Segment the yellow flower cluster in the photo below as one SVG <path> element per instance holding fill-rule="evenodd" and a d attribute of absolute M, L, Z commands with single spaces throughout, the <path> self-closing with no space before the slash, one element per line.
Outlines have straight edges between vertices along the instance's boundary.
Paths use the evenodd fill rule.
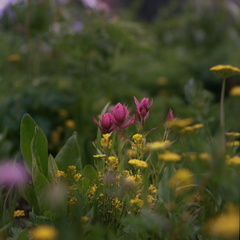
<path fill-rule="evenodd" d="M 233 157 L 227 157 L 226 164 L 229 165 L 233 165 L 231 164 L 236 165 L 240 165 L 240 156 L 235 156 Z"/>
<path fill-rule="evenodd" d="M 177 162 L 181 160 L 181 156 L 179 154 L 172 152 L 167 151 L 161 154 L 158 154 L 158 159 L 161 160 L 168 162 Z"/>
<path fill-rule="evenodd" d="M 108 171 L 112 171 L 117 168 L 117 167 L 119 163 L 119 162 L 118 158 L 117 158 L 113 156 L 109 156 L 105 162 L 106 164 L 106 170 Z"/>
<path fill-rule="evenodd" d="M 14 212 L 13 217 L 15 218 L 20 217 L 24 217 L 25 215 L 25 214 L 24 210 L 17 210 L 15 211 Z"/>
<path fill-rule="evenodd" d="M 188 158 L 189 159 L 193 161 L 197 159 L 204 160 L 206 160 L 207 161 L 212 159 L 212 155 L 206 152 L 198 153 L 194 152 L 190 152 L 188 153 L 183 153 L 183 156 Z"/>
<path fill-rule="evenodd" d="M 95 183 L 93 186 L 89 188 L 89 191 L 88 198 L 92 198 L 94 196 L 97 189 L 97 185 Z"/>
<path fill-rule="evenodd" d="M 57 179 L 58 178 L 62 177 L 66 178 L 67 176 L 67 175 L 64 171 L 58 170 L 56 174 Z"/>
<path fill-rule="evenodd" d="M 238 132 L 226 132 L 226 136 L 235 138 L 240 137 L 240 133 Z"/>
<path fill-rule="evenodd" d="M 230 141 L 232 142 L 228 142 L 226 143 L 227 147 L 233 147 L 240 146 L 240 141 Z"/>
<path fill-rule="evenodd" d="M 166 124 L 167 128 L 173 129 L 177 129 L 186 127 L 192 124 L 194 120 L 192 118 L 180 119 L 175 118 L 175 119 L 169 121 L 168 120 Z"/>
<path fill-rule="evenodd" d="M 127 162 L 137 168 L 147 168 L 148 166 L 148 165 L 145 161 L 136 159 L 132 159 Z"/>
<path fill-rule="evenodd" d="M 82 174 L 78 173 L 77 172 L 74 176 L 74 180 L 77 182 L 82 178 Z"/>
<path fill-rule="evenodd" d="M 203 124 L 196 124 L 194 125 L 185 127 L 179 132 L 182 133 L 186 133 L 193 132 L 203 127 Z"/>
<path fill-rule="evenodd" d="M 110 136 L 112 135 L 109 134 L 103 134 L 101 140 L 101 147 L 105 149 L 108 148 L 106 149 L 111 149 L 112 147 L 112 140 L 110 140 Z"/>
<path fill-rule="evenodd" d="M 73 166 L 68 166 L 68 171 L 72 174 L 76 174 L 77 171 L 76 166 L 75 166 L 71 165 Z"/>
<path fill-rule="evenodd" d="M 58 235 L 58 231 L 54 227 L 47 225 L 41 225 L 32 229 L 30 232 L 31 239 L 36 240 L 53 240 L 57 239 Z"/>
<path fill-rule="evenodd" d="M 148 189 L 152 194 L 156 194 L 157 192 L 157 188 L 153 185 L 151 183 Z"/>
<path fill-rule="evenodd" d="M 146 148 L 149 150 L 163 150 L 171 146 L 171 142 L 167 140 L 168 141 L 159 141 L 151 142 L 146 144 Z"/>
<path fill-rule="evenodd" d="M 68 203 L 71 205 L 72 205 L 76 204 L 77 200 L 77 198 L 75 197 L 73 197 L 69 199 Z"/>
<path fill-rule="evenodd" d="M 17 54 L 12 54 L 8 56 L 8 61 L 11 62 L 19 62 L 21 60 L 21 56 Z"/>
<path fill-rule="evenodd" d="M 238 74 L 240 74 L 240 69 L 236 67 L 229 65 L 223 65 L 219 64 L 221 65 L 217 65 L 210 68 L 210 71 L 214 72 L 221 77 L 226 78 L 228 78 Z"/>
<path fill-rule="evenodd" d="M 229 95 L 233 97 L 240 97 L 240 86 L 236 86 L 234 87 L 230 90 Z"/>
<path fill-rule="evenodd" d="M 112 198 L 111 204 L 113 207 L 119 211 L 122 211 L 123 209 L 123 202 L 120 201 L 118 197 L 117 197 L 113 199 Z"/>
<path fill-rule="evenodd" d="M 138 210 L 139 212 L 140 208 L 142 208 L 144 204 L 144 201 L 138 197 L 137 197 L 133 199 L 132 199 L 129 201 L 130 205 L 133 209 L 133 211 L 137 212 Z"/>
<path fill-rule="evenodd" d="M 106 154 L 96 154 L 98 155 L 93 155 L 94 158 L 101 158 L 106 157 Z"/>

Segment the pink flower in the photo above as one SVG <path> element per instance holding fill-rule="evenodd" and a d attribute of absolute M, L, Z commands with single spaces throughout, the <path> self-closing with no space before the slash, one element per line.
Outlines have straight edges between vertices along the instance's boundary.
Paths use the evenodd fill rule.
<path fill-rule="evenodd" d="M 103 113 L 101 116 L 100 120 L 100 124 L 94 117 L 93 120 L 96 123 L 100 129 L 102 133 L 102 134 L 111 133 L 115 128 L 115 126 L 113 124 L 111 113 Z"/>
<path fill-rule="evenodd" d="M 133 123 L 135 119 L 135 118 L 134 114 L 130 119 L 129 115 L 129 111 L 126 106 L 121 104 L 122 103 L 118 103 L 111 109 L 112 115 L 111 113 L 111 117 L 113 124 L 117 127 L 115 128 L 121 129 L 125 129 L 125 128 Z"/>
<path fill-rule="evenodd" d="M 6 161 L 1 163 L 0 164 L 0 185 L 7 186 L 18 186 L 28 182 L 29 176 L 26 170 L 22 164 L 16 162 L 10 161 Z"/>
<path fill-rule="evenodd" d="M 168 112 L 168 114 L 166 120 L 166 121 L 170 121 L 175 119 L 174 115 L 173 114 L 173 110 L 170 108 Z"/>
<path fill-rule="evenodd" d="M 153 99 L 149 104 L 149 99 L 145 97 L 140 101 L 140 104 L 136 97 L 134 97 L 134 101 L 136 105 L 137 118 L 141 121 L 142 125 L 143 124 L 145 120 L 149 117 L 149 111 L 153 103 Z"/>

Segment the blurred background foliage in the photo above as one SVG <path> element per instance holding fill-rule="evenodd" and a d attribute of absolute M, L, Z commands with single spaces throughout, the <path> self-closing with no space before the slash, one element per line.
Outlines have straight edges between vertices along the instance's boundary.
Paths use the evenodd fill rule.
<path fill-rule="evenodd" d="M 156 126 L 161 126 L 166 117 L 167 111 L 171 106 L 177 116 L 186 117 L 193 116 L 200 122 L 209 124 L 211 131 L 217 131 L 218 107 L 215 101 L 219 100 L 221 80 L 208 71 L 210 67 L 217 64 L 231 64 L 239 67 L 240 51 L 240 5 L 238 1 L 170 1 L 166 4 L 159 5 L 158 11 L 152 15 L 143 17 L 145 1 L 124 1 L 120 4 L 115 1 L 106 1 L 100 5 L 90 6 L 86 0 L 27 0 L 9 6 L 1 13 L 0 26 L 0 134 L 1 157 L 20 157 L 19 148 L 19 129 L 20 121 L 24 113 L 29 113 L 41 127 L 49 138 L 49 150 L 54 156 L 74 131 L 78 131 L 82 157 L 88 162 L 93 151 L 92 141 L 96 138 L 96 127 L 91 118 L 98 116 L 104 106 L 110 101 L 112 105 L 120 102 L 127 105 L 134 112 L 133 96 L 153 98 L 154 102 L 147 125 L 149 129 Z M 237 110 L 237 100 L 227 99 L 226 115 L 231 116 L 232 112 Z M 232 86 L 239 85 L 239 76 L 228 80 L 226 95 Z M 234 119 L 227 120 L 227 130 L 238 130 Z"/>

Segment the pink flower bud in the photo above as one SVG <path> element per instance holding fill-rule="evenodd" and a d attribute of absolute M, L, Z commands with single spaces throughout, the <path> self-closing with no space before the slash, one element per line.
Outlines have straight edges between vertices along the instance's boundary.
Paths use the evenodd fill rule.
<path fill-rule="evenodd" d="M 145 97 L 140 101 L 140 104 L 136 97 L 134 97 L 134 101 L 136 105 L 137 118 L 143 123 L 149 116 L 149 111 L 153 103 L 153 99 L 149 104 L 149 99 Z"/>
<path fill-rule="evenodd" d="M 134 122 L 135 116 L 132 116 L 129 120 L 129 111 L 126 106 L 121 104 L 122 103 L 118 103 L 111 109 L 112 115 L 111 113 L 111 118 L 113 123 L 117 128 L 124 129 L 128 126 Z"/>
<path fill-rule="evenodd" d="M 115 126 L 113 124 L 111 115 L 113 114 L 109 113 L 103 113 L 101 116 L 100 120 L 100 124 L 94 117 L 93 120 L 96 123 L 100 129 L 102 133 L 102 134 L 111 133 L 115 128 Z"/>
<path fill-rule="evenodd" d="M 168 114 L 166 120 L 166 121 L 170 121 L 175 119 L 174 115 L 173 114 L 173 110 L 170 108 L 168 112 Z"/>

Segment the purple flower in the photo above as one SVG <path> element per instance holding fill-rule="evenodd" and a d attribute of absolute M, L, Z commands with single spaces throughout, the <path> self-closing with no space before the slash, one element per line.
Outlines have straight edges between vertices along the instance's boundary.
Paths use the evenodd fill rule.
<path fill-rule="evenodd" d="M 122 103 L 118 103 L 111 109 L 112 115 L 111 113 L 111 117 L 113 124 L 117 127 L 115 128 L 121 129 L 125 129 L 125 128 L 133 123 L 135 119 L 135 118 L 134 114 L 130 119 L 129 115 L 129 111 L 126 106 L 121 104 Z"/>
<path fill-rule="evenodd" d="M 100 124 L 94 117 L 93 120 L 96 123 L 100 129 L 102 133 L 102 134 L 111 133 L 115 128 L 115 126 L 113 125 L 111 113 L 103 113 L 101 116 L 100 120 Z"/>
<path fill-rule="evenodd" d="M 149 117 L 149 111 L 153 103 L 153 99 L 149 104 L 149 99 L 145 97 L 140 101 L 140 104 L 136 97 L 134 97 L 134 101 L 136 105 L 137 118 L 141 121 L 142 125 L 143 124 L 145 120 Z"/>
<path fill-rule="evenodd" d="M 27 182 L 29 178 L 29 176 L 26 170 L 23 165 L 23 164 L 12 161 L 6 161 L 0 163 L 0 185 L 7 186 L 18 186 L 23 184 Z"/>
<path fill-rule="evenodd" d="M 83 23 L 79 21 L 75 21 L 74 23 L 73 21 L 72 27 L 72 31 L 75 33 L 81 32 L 83 28 Z"/>

